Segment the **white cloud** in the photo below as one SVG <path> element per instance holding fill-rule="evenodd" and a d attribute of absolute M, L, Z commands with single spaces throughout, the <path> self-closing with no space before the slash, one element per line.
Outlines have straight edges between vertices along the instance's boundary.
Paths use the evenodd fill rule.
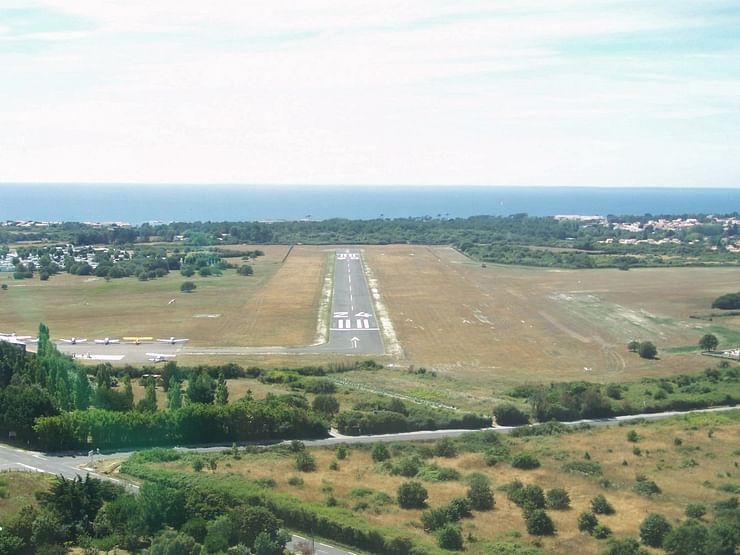
<path fill-rule="evenodd" d="M 652 3 L 573 0 L 473 1 L 343 2 L 328 0 L 257 2 L 226 0 L 208 4 L 199 0 L 44 0 L 43 5 L 91 23 L 89 30 L 36 30 L 21 37 L 42 49 L 0 55 L 0 69 L 12 85 L 0 91 L 0 180 L 190 181 L 313 183 L 666 184 L 694 179 L 697 184 L 728 184 L 740 178 L 740 169 L 724 145 L 737 147 L 740 137 L 701 123 L 721 116 L 740 123 L 740 80 L 692 76 L 688 55 L 677 65 L 636 53 L 583 58 L 559 48 L 573 40 L 608 35 L 691 29 L 707 20 L 673 9 L 671 1 Z M 678 125 L 697 125 L 688 136 L 672 136 Z M 699 8 L 701 4 L 692 0 L 683 5 Z"/>

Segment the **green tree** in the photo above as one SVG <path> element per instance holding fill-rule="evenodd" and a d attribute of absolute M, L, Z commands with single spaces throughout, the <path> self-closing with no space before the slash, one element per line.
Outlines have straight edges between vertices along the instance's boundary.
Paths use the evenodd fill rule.
<path fill-rule="evenodd" d="M 187 395 L 188 399 L 191 403 L 212 404 L 214 400 L 214 395 L 215 385 L 213 380 L 205 370 L 202 369 L 190 377 L 187 390 Z"/>
<path fill-rule="evenodd" d="M 633 340 L 628 343 L 628 350 L 631 352 L 637 352 L 639 348 L 640 344 L 641 343 L 635 340 Z"/>
<path fill-rule="evenodd" d="M 186 293 L 190 293 L 194 291 L 197 287 L 197 286 L 194 282 L 190 281 L 184 281 L 180 286 L 180 291 Z"/>
<path fill-rule="evenodd" d="M 157 410 L 157 401 L 156 396 L 155 381 L 153 378 L 149 378 L 146 384 L 144 397 L 139 402 L 137 406 L 137 410 L 144 412 L 148 411 L 153 412 Z"/>
<path fill-rule="evenodd" d="M 707 530 L 706 527 L 696 520 L 686 520 L 667 534 L 663 541 L 663 548 L 671 555 L 706 555 Z"/>
<path fill-rule="evenodd" d="M 232 532 L 231 543 L 240 543 L 249 547 L 253 547 L 257 538 L 261 534 L 266 534 L 270 540 L 277 541 L 279 536 L 279 530 L 282 523 L 274 514 L 264 507 L 242 505 L 228 514 L 232 524 L 231 528 Z"/>
<path fill-rule="evenodd" d="M 638 349 L 638 353 L 641 358 L 648 359 L 654 359 L 657 355 L 657 348 L 653 343 L 649 341 L 644 341 L 646 342 L 641 342 Z"/>
<path fill-rule="evenodd" d="M 215 400 L 216 404 L 221 405 L 226 405 L 228 402 L 228 389 L 226 381 L 223 372 L 220 372 L 218 378 L 216 388 L 215 396 Z"/>
<path fill-rule="evenodd" d="M 169 379 L 169 386 L 167 394 L 168 408 L 171 410 L 176 410 L 182 407 L 182 397 L 181 384 L 174 376 Z"/>
<path fill-rule="evenodd" d="M 143 552 L 146 555 L 200 555 L 202 551 L 201 546 L 189 535 L 171 530 L 167 530 L 153 540 L 151 546 Z"/>
<path fill-rule="evenodd" d="M 253 275 L 254 272 L 252 266 L 247 264 L 245 264 L 238 267 L 237 272 L 238 274 L 244 276 L 249 276 Z"/>
<path fill-rule="evenodd" d="M 706 553 L 714 555 L 735 555 L 737 546 L 740 542 L 740 526 L 731 524 L 727 522 L 714 522 L 709 528 L 706 544 Z"/>
<path fill-rule="evenodd" d="M 640 525 L 640 540 L 645 544 L 652 547 L 661 547 L 665 536 L 672 528 L 669 522 L 662 514 L 656 513 L 651 513 L 644 519 Z"/>
<path fill-rule="evenodd" d="M 92 390 L 90 382 L 84 369 L 82 368 L 76 368 L 75 375 L 73 395 L 74 408 L 77 410 L 85 410 L 89 407 L 92 394 Z"/>
<path fill-rule="evenodd" d="M 691 504 L 687 505 L 685 513 L 687 517 L 691 518 L 700 519 L 706 514 L 707 510 L 705 505 L 699 503 Z"/>
<path fill-rule="evenodd" d="M 327 394 L 317 394 L 312 403 L 312 407 L 315 411 L 330 417 L 337 413 L 340 407 L 338 400 L 333 395 Z"/>
<path fill-rule="evenodd" d="M 699 344 L 700 348 L 704 351 L 712 351 L 716 350 L 717 346 L 718 346 L 719 342 L 716 336 L 712 334 L 706 334 L 700 338 Z"/>
<path fill-rule="evenodd" d="M 397 498 L 399 506 L 404 509 L 424 508 L 426 505 L 426 500 L 428 496 L 428 492 L 420 482 L 414 481 L 402 483 L 397 490 Z"/>
<path fill-rule="evenodd" d="M 130 376 L 126 375 L 124 378 L 124 394 L 127 401 L 129 407 L 132 407 L 134 399 L 132 385 L 131 381 Z"/>
<path fill-rule="evenodd" d="M 451 438 L 446 437 L 441 439 L 436 442 L 434 448 L 434 452 L 435 456 L 449 458 L 453 458 L 457 456 L 457 450 L 454 443 Z"/>

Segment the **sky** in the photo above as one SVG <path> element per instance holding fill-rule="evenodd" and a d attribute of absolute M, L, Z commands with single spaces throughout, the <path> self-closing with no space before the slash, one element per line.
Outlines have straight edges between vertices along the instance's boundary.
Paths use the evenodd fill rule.
<path fill-rule="evenodd" d="M 740 4 L 735 0 L 370 0 L 1 0 L 0 5 L 0 182 L 326 184 L 619 186 L 740 187 Z"/>

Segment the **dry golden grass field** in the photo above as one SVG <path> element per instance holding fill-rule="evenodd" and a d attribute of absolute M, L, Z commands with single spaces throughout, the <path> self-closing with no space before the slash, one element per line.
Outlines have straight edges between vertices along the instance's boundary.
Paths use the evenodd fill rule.
<path fill-rule="evenodd" d="M 693 350 L 703 333 L 716 333 L 722 346 L 740 345 L 740 319 L 723 318 L 711 322 L 688 318 L 692 314 L 708 314 L 713 298 L 738 288 L 740 268 L 696 268 L 612 270 L 573 270 L 494 266 L 483 267 L 448 247 L 396 246 L 366 247 L 366 258 L 379 282 L 381 296 L 388 310 L 408 363 L 430 367 L 457 376 L 466 375 L 476 381 L 504 381 L 584 379 L 604 381 L 628 380 L 645 374 L 658 375 L 702 368 L 709 364 Z M 627 351 L 626 344 L 632 339 L 653 341 L 658 347 L 660 360 L 646 361 Z"/>
<path fill-rule="evenodd" d="M 737 486 L 740 480 L 737 463 L 740 458 L 740 422 L 735 415 L 693 415 L 650 424 L 595 429 L 557 436 L 503 439 L 513 454 L 524 451 L 534 454 L 542 464 L 540 468 L 528 471 L 515 469 L 507 461 L 486 467 L 481 453 L 462 453 L 453 458 L 434 457 L 425 462 L 458 469 L 462 479 L 448 482 L 422 482 L 429 493 L 428 507 L 438 507 L 467 492 L 465 477 L 476 471 L 490 478 L 496 501 L 494 511 L 474 513 L 474 518 L 461 520 L 464 536 L 472 534 L 479 542 L 466 541 L 466 553 L 487 553 L 486 541 L 511 541 L 532 545 L 538 540 L 527 533 L 521 509 L 507 499 L 505 492 L 497 488 L 518 478 L 525 484 L 538 484 L 545 490 L 556 487 L 566 488 L 571 499 L 571 508 L 567 510 L 547 510 L 557 528 L 556 536 L 542 538 L 543 552 L 550 554 L 595 554 L 605 550 L 605 543 L 578 531 L 577 518 L 581 512 L 590 510 L 591 499 L 602 493 L 617 511 L 612 515 L 598 515 L 599 522 L 608 526 L 616 537 L 638 537 L 640 522 L 651 512 L 663 513 L 673 525 L 683 518 L 688 503 L 701 503 L 708 507 L 707 520 L 713 518 L 712 504 L 732 496 L 718 489 L 724 484 Z M 390 474 L 371 459 L 368 448 L 354 447 L 346 460 L 338 460 L 338 470 L 328 469 L 336 454 L 334 447 L 310 449 L 317 462 L 316 472 L 298 472 L 294 467 L 294 455 L 272 451 L 259 454 L 243 454 L 238 460 L 228 455 L 221 455 L 216 473 L 237 475 L 253 480 L 273 478 L 277 489 L 305 501 L 324 503 L 331 494 L 341 505 L 353 509 L 359 499 L 351 490 L 362 487 L 386 494 L 394 501 L 354 512 L 374 524 L 401 528 L 407 533 L 435 541 L 419 525 L 421 510 L 402 510 L 395 503 L 397 487 L 409 479 Z M 564 472 L 563 465 L 573 461 L 584 461 L 587 452 L 591 462 L 601 464 L 601 475 L 588 476 Z M 646 497 L 631 491 L 639 473 L 655 481 L 662 490 L 661 494 Z M 164 465 L 185 472 L 193 472 L 187 460 Z M 640 440 L 633 444 L 627 440 L 626 433 L 634 428 Z M 302 485 L 289 485 L 288 480 L 296 475 L 304 481 Z M 391 446 L 392 461 L 404 456 Z M 638 456 L 633 450 L 636 446 L 641 450 Z"/>
<path fill-rule="evenodd" d="M 252 261 L 255 272 L 251 277 L 238 276 L 233 270 L 225 271 L 222 277 L 186 278 L 196 283 L 198 289 L 191 294 L 180 293 L 179 286 L 185 279 L 177 271 L 159 279 L 143 282 L 131 278 L 107 281 L 100 279 L 59 274 L 45 283 L 36 279 L 18 282 L 3 274 L 3 283 L 10 284 L 0 299 L 0 330 L 35 335 L 39 322 L 43 321 L 50 327 L 53 337 L 120 337 L 124 336 L 189 337 L 191 345 L 282 345 L 310 343 L 315 336 L 318 305 L 327 255 L 320 249 L 295 247 L 284 262 L 289 246 L 259 246 L 266 254 Z M 255 247 L 241 245 L 242 249 Z"/>

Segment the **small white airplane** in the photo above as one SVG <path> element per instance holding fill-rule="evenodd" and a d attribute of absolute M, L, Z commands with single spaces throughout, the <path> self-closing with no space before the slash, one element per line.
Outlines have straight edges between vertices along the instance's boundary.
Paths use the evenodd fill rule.
<path fill-rule="evenodd" d="M 170 344 L 183 343 L 188 341 L 190 339 L 186 338 L 179 338 L 171 337 L 168 339 L 157 339 L 158 342 L 168 343 Z"/>
<path fill-rule="evenodd" d="M 96 339 L 93 341 L 97 344 L 109 345 L 110 344 L 117 344 L 121 341 L 118 339 L 113 339 L 106 337 L 103 339 Z"/>
<path fill-rule="evenodd" d="M 146 353 L 149 361 L 156 363 L 160 362 L 164 362 L 171 358 L 173 358 L 177 355 L 173 354 L 150 353 Z"/>
<path fill-rule="evenodd" d="M 61 339 L 61 341 L 74 345 L 76 344 L 83 343 L 87 342 L 87 339 L 81 339 L 74 337 L 67 339 Z"/>
<path fill-rule="evenodd" d="M 32 336 L 22 336 L 16 335 L 15 331 L 10 333 L 0 333 L 0 337 L 2 337 L 12 339 L 19 341 L 27 340 L 32 339 Z"/>

